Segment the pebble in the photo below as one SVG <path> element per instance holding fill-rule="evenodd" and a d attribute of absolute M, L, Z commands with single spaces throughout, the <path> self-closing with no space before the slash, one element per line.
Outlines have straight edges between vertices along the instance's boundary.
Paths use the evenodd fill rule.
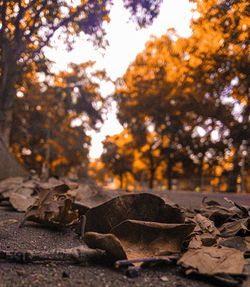
<path fill-rule="evenodd" d="M 26 275 L 25 274 L 25 272 L 22 268 L 21 270 L 17 270 L 16 273 L 20 276 Z"/>
<path fill-rule="evenodd" d="M 165 282 L 169 281 L 169 280 L 167 276 L 163 276 L 159 278 L 161 279 L 161 280 Z"/>
<path fill-rule="evenodd" d="M 62 272 L 62 278 L 69 278 L 70 276 L 69 272 L 65 270 Z"/>

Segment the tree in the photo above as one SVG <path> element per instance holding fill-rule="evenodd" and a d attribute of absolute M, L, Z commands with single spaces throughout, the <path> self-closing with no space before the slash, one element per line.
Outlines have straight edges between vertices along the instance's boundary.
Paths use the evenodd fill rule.
<path fill-rule="evenodd" d="M 221 139 L 227 144 L 229 149 L 234 150 L 234 154 L 233 167 L 229 176 L 228 191 L 235 192 L 240 171 L 239 164 L 241 160 L 240 151 L 243 145 L 249 141 L 249 98 L 248 94 L 249 82 L 248 64 L 249 46 L 249 33 L 247 29 L 247 24 L 249 20 L 249 5 L 248 1 L 229 0 L 221 1 L 210 0 L 205 2 L 195 1 L 200 17 L 192 23 L 193 35 L 189 38 L 190 43 L 186 52 L 189 58 L 189 76 L 193 79 L 193 83 L 196 83 L 191 90 L 192 95 L 196 97 L 202 96 L 207 107 L 207 111 L 212 119 L 217 119 L 217 123 L 213 120 L 214 126 L 219 125 L 224 127 L 224 133 L 226 136 L 221 133 Z M 240 108 L 240 112 L 236 113 L 234 108 L 237 104 Z M 246 149 L 250 146 L 248 143 Z"/>
<path fill-rule="evenodd" d="M 144 125 L 149 125 L 161 140 L 161 154 L 167 163 L 168 184 L 171 189 L 171 182 L 173 166 L 178 160 L 189 162 L 188 157 L 197 165 L 197 174 L 202 182 L 203 166 L 206 162 L 212 164 L 211 157 L 215 156 L 217 160 L 225 155 L 227 150 L 234 150 L 235 159 L 230 180 L 234 182 L 228 184 L 230 190 L 235 191 L 236 181 L 240 171 L 239 164 L 239 151 L 249 136 L 249 118 L 248 89 L 249 75 L 247 71 L 248 53 L 247 11 L 249 6 L 248 1 L 223 1 L 210 0 L 206 1 L 195 1 L 200 16 L 192 24 L 193 34 L 187 39 L 181 38 L 172 30 L 160 38 L 153 38 L 146 46 L 145 50 L 138 55 L 118 84 L 116 95 L 119 110 L 118 115 L 119 120 L 143 141 L 140 131 Z M 234 108 L 236 104 L 241 107 L 237 117 Z M 205 135 L 197 134 L 197 128 L 202 128 Z"/>
<path fill-rule="evenodd" d="M 115 97 L 118 103 L 118 117 L 122 124 L 128 126 L 135 139 L 138 148 L 147 144 L 153 148 L 148 149 L 147 157 L 150 158 L 148 166 L 152 166 L 150 174 L 151 174 L 150 187 L 153 187 L 153 175 L 160 163 L 164 161 L 167 165 L 167 170 L 165 176 L 168 182 L 168 189 L 172 188 L 173 169 L 178 160 L 179 161 L 181 157 L 188 156 L 184 151 L 183 144 L 183 139 L 187 133 L 186 127 L 190 127 L 191 131 L 195 126 L 196 115 L 193 119 L 193 113 L 188 113 L 193 108 L 192 99 L 187 98 L 180 88 L 180 81 L 186 68 L 181 52 L 183 43 L 171 40 L 171 30 L 168 35 L 163 36 L 159 39 L 154 38 L 146 44 L 146 49 L 136 57 L 135 61 L 130 65 L 120 84 L 117 89 Z M 151 156 L 154 149 L 160 151 L 156 158 Z M 145 134 L 149 134 L 148 138 Z"/>
<path fill-rule="evenodd" d="M 131 139 L 126 136 L 126 129 L 119 135 L 107 136 L 103 143 L 103 152 L 101 156 L 101 159 L 107 169 L 111 171 L 113 175 L 119 177 L 120 184 L 120 188 L 126 188 L 126 184 L 124 180 L 127 173 L 132 173 L 133 153 L 133 149 L 132 151 L 130 147 Z"/>
<path fill-rule="evenodd" d="M 17 103 L 14 110 L 10 141 L 10 147 L 16 156 L 27 169 L 34 169 L 40 174 L 47 171 L 51 174 L 64 175 L 69 171 L 71 167 L 79 167 L 83 161 L 87 162 L 88 151 L 90 143 L 90 137 L 86 134 L 88 129 L 96 128 L 95 123 L 102 120 L 101 115 L 101 109 L 103 100 L 98 91 L 99 86 L 96 80 L 100 77 L 104 78 L 106 74 L 102 71 L 86 72 L 93 66 L 93 62 L 89 62 L 78 65 L 72 63 L 70 67 L 71 72 L 60 72 L 58 75 L 44 74 L 44 81 L 41 83 L 38 76 L 33 72 L 26 75 L 23 85 L 18 92 L 19 96 Z"/>
<path fill-rule="evenodd" d="M 0 0 L 0 73 L 1 77 L 0 84 L 0 132 L 2 138 L 8 146 L 13 112 L 16 100 L 16 89 L 17 83 L 22 83 L 22 76 L 29 64 L 39 61 L 43 53 L 43 48 L 50 45 L 53 36 L 64 33 L 65 39 L 69 48 L 70 48 L 75 36 L 83 32 L 91 37 L 94 42 L 98 44 L 102 43 L 104 32 L 102 25 L 103 21 L 109 21 L 108 17 L 110 10 L 111 0 L 107 0 L 95 1 L 96 0 L 81 1 L 76 4 L 70 1 L 64 0 L 57 1 L 51 0 L 34 0 L 24 1 Z M 140 25 L 146 25 L 151 23 L 158 13 L 161 0 L 153 1 L 124 0 L 125 7 L 131 11 L 131 15 L 135 18 Z"/>

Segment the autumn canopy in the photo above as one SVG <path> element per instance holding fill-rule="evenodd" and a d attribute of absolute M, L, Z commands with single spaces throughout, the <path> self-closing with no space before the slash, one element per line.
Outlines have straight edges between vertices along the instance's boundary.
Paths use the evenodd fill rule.
<path fill-rule="evenodd" d="M 61 176 L 68 175 L 93 176 L 102 184 L 118 186 L 129 189 L 154 188 L 203 189 L 208 187 L 213 191 L 249 191 L 249 142 L 249 74 L 248 69 L 249 63 L 249 1 L 225 0 L 192 1 L 197 17 L 191 21 L 192 35 L 187 38 L 180 37 L 173 28 L 160 38 L 152 37 L 143 50 L 129 66 L 124 76 L 117 80 L 115 93 L 105 100 L 100 92 L 100 82 L 109 80 L 105 71 L 95 71 L 93 62 L 74 64 L 67 70 L 56 74 L 51 71 L 52 64 L 44 55 L 44 48 L 52 45 L 52 40 L 60 35 L 70 50 L 76 36 L 87 35 L 97 47 L 105 47 L 105 31 L 102 23 L 110 21 L 109 15 L 113 0 L 95 1 L 54 1 L 50 0 L 12 1 L 7 0 L 0 2 L 0 150 L 5 163 L 0 162 L 0 178 L 16 175 L 21 175 L 32 169 L 45 178 L 51 175 Z M 88 131 L 99 127 L 102 122 L 110 100 L 116 101 L 118 109 L 117 116 L 124 129 L 122 133 L 105 139 L 103 153 L 100 159 L 89 163 L 88 153 L 91 141 Z M 150 25 L 159 13 L 162 1 L 123 0 L 124 7 L 130 11 L 132 20 L 139 27 Z M 6 169 L 6 161 L 10 165 Z"/>

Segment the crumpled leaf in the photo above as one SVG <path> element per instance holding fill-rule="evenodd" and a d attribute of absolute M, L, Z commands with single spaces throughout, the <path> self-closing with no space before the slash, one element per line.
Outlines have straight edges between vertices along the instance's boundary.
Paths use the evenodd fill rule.
<path fill-rule="evenodd" d="M 242 275 L 245 263 L 244 257 L 244 253 L 241 251 L 233 248 L 229 248 L 222 246 L 220 248 L 216 246 L 210 247 L 204 247 L 200 249 L 193 249 L 189 250 L 178 260 L 178 264 L 185 269 L 186 274 L 195 273 L 212 276 L 217 275 L 223 274 L 234 275 Z"/>
<path fill-rule="evenodd" d="M 200 231 L 204 233 L 208 233 L 214 236 L 218 235 L 220 233 L 218 229 L 215 227 L 214 222 L 213 222 L 209 219 L 202 215 L 198 213 L 194 218 L 194 220 L 197 224 L 197 228 L 196 226 L 195 231 Z"/>
<path fill-rule="evenodd" d="M 9 178 L 4 180 L 0 182 L 0 196 L 1 196 L 0 200 L 7 200 L 12 196 L 10 195 L 17 194 L 15 193 L 21 194 L 28 198 L 36 194 L 36 189 L 38 186 L 38 181 L 35 179 L 28 179 L 21 177 L 16 177 L 14 178 Z"/>
<path fill-rule="evenodd" d="M 38 198 L 34 204 L 29 207 L 26 213 L 23 221 L 21 225 L 22 225 L 27 221 L 31 221 L 46 225 L 51 227 L 56 226 L 68 226 L 73 224 L 78 221 L 78 214 L 77 210 L 72 210 L 72 202 L 71 197 L 66 192 L 70 189 L 66 184 L 62 184 L 53 188 L 41 190 L 38 195 Z"/>
<path fill-rule="evenodd" d="M 249 236 L 250 234 L 250 217 L 246 218 L 245 218 L 233 221 L 234 222 L 228 222 L 222 225 L 219 229 L 222 237 L 226 237 L 237 236 L 237 235 L 242 236 Z"/>
<path fill-rule="evenodd" d="M 215 244 L 220 233 L 218 229 L 215 227 L 214 222 L 210 220 L 204 216 L 198 213 L 193 218 L 188 220 L 196 224 L 196 226 L 192 235 L 192 238 L 189 243 L 189 248 L 200 248 L 203 246 L 211 246 Z"/>
<path fill-rule="evenodd" d="M 189 243 L 188 248 L 195 248 L 193 249 L 201 248 L 203 246 L 213 246 L 217 241 L 216 237 L 213 236 L 207 233 L 202 233 L 204 234 L 194 234 L 190 242 Z"/>
<path fill-rule="evenodd" d="M 88 246 L 92 248 L 104 249 L 117 260 L 122 259 L 127 259 L 131 260 L 140 258 L 157 256 L 166 255 L 170 253 L 176 253 L 181 251 L 184 242 L 188 235 L 194 230 L 194 224 L 169 224 L 132 220 L 126 220 L 112 228 L 109 234 L 102 234 L 94 232 L 86 232 L 83 239 Z"/>
<path fill-rule="evenodd" d="M 9 198 L 9 201 L 13 208 L 20 212 L 26 212 L 29 206 L 31 206 L 37 199 L 37 197 L 33 196 L 25 196 L 24 194 L 18 193 L 12 193 Z"/>
<path fill-rule="evenodd" d="M 245 237 L 235 236 L 236 237 L 222 238 L 219 241 L 219 243 L 220 245 L 231 248 L 234 248 L 238 250 L 242 251 L 246 253 L 249 253 L 250 251 L 250 236 Z"/>
<path fill-rule="evenodd" d="M 246 217 L 250 215 L 249 212 L 249 208 L 246 208 L 245 206 L 238 204 L 234 201 L 229 199 L 226 197 L 224 197 L 225 200 L 230 203 L 234 206 L 236 207 L 243 212 L 243 216 Z"/>
<path fill-rule="evenodd" d="M 144 193 L 139 194 L 135 194 L 125 195 L 117 197 L 98 206 L 88 210 L 86 214 L 86 226 L 85 231 L 91 231 L 101 233 L 109 233 L 111 229 L 115 226 L 128 219 L 135 220 L 149 221 L 165 223 L 183 223 L 185 218 L 184 217 L 184 212 L 178 207 L 171 203 L 165 203 L 165 201 L 159 197 L 152 194 Z"/>
<path fill-rule="evenodd" d="M 208 218 L 213 221 L 216 227 L 218 228 L 224 224 L 224 223 L 237 219 L 245 218 L 246 216 L 246 212 L 247 208 L 244 207 L 240 208 L 236 206 L 236 205 L 230 208 L 225 207 L 219 204 L 218 202 L 214 201 L 209 201 L 207 202 L 205 201 L 206 197 L 205 197 L 202 202 L 202 207 L 199 211 L 202 215 Z"/>

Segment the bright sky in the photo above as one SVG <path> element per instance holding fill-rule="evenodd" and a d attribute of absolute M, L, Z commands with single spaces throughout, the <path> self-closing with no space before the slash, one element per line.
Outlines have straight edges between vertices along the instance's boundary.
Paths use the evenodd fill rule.
<path fill-rule="evenodd" d="M 154 21 L 153 25 L 146 29 L 136 30 L 136 25 L 129 20 L 130 13 L 123 7 L 123 0 L 115 0 L 110 15 L 111 21 L 106 25 L 105 29 L 107 33 L 107 39 L 109 43 L 104 55 L 95 49 L 90 42 L 82 40 L 77 40 L 75 47 L 70 53 L 64 50 L 47 50 L 46 55 L 56 63 L 55 68 L 61 70 L 65 70 L 70 62 L 81 63 L 90 60 L 96 61 L 96 69 L 106 69 L 108 75 L 113 80 L 123 75 L 131 62 L 135 59 L 136 55 L 144 49 L 146 42 L 150 39 L 150 35 L 154 35 L 158 37 L 166 33 L 168 28 L 175 28 L 178 34 L 185 37 L 189 36 L 191 32 L 189 28 L 190 20 L 192 16 L 191 9 L 191 5 L 188 0 L 164 0 L 161 7 L 160 14 Z M 107 118 L 99 133 L 91 132 L 92 142 L 90 153 L 90 158 L 97 158 L 101 155 L 102 149 L 102 143 L 106 135 L 113 135 L 121 132 L 122 128 L 116 118 L 115 109 L 115 102 L 112 106 L 113 112 L 109 113 Z M 114 88 L 112 84 L 103 83 L 101 87 L 102 96 L 105 96 L 112 93 Z"/>

